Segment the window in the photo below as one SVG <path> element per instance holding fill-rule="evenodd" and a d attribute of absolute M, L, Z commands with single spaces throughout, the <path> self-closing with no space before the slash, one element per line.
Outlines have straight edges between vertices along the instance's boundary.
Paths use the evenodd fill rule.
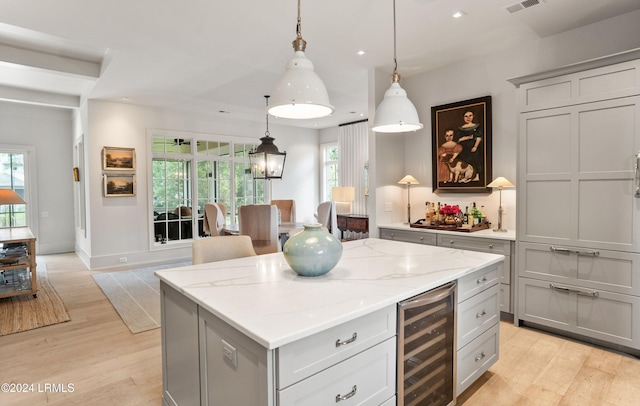
<path fill-rule="evenodd" d="M 322 192 L 321 190 L 322 201 L 332 200 L 332 188 L 338 185 L 338 159 L 339 153 L 337 143 L 333 143 L 329 144 L 321 144 L 323 165 L 322 180 Z"/>
<path fill-rule="evenodd" d="M 8 189 L 12 189 L 21 197 L 25 200 L 25 154 L 14 152 L 0 152 L 0 188 Z M 24 227 L 27 226 L 26 204 L 15 204 L 13 205 L 0 205 L 0 228 Z"/>
<path fill-rule="evenodd" d="M 265 202 L 264 180 L 254 181 L 249 170 L 248 154 L 256 145 L 230 141 L 204 139 L 204 137 L 184 138 L 153 134 L 151 138 L 152 162 L 152 179 L 153 241 L 158 244 L 189 239 L 204 235 L 203 222 L 204 204 L 211 202 L 222 202 L 228 207 L 227 224 L 237 224 L 237 209 L 239 205 Z"/>

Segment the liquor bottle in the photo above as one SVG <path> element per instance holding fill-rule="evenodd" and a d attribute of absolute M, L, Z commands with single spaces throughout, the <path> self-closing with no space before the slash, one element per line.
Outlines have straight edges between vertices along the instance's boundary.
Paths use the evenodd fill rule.
<path fill-rule="evenodd" d="M 474 201 L 472 204 L 472 208 L 473 224 L 474 226 L 479 224 L 481 220 L 481 215 L 479 210 L 477 209 L 476 204 Z"/>
<path fill-rule="evenodd" d="M 425 219 L 425 224 L 429 225 L 431 223 L 431 219 L 432 215 L 430 202 L 427 201 L 425 204 L 426 204 Z"/>
<path fill-rule="evenodd" d="M 486 213 L 484 205 L 483 204 L 480 208 L 480 210 L 482 221 L 487 222 L 487 219 L 485 213 Z"/>
<path fill-rule="evenodd" d="M 470 206 L 465 206 L 465 210 L 463 216 L 463 225 L 468 225 L 469 223 L 469 214 L 468 207 Z"/>

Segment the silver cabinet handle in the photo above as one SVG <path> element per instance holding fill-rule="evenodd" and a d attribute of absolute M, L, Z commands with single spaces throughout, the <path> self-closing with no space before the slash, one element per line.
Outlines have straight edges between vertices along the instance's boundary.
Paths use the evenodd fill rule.
<path fill-rule="evenodd" d="M 489 248 L 492 249 L 493 249 L 493 244 L 489 244 Z"/>
<path fill-rule="evenodd" d="M 598 297 L 599 295 L 599 291 L 595 290 L 578 289 L 578 288 L 564 286 L 552 283 L 549 285 L 551 289 L 557 290 L 574 293 L 587 296 Z"/>
<path fill-rule="evenodd" d="M 579 255 L 595 256 L 599 256 L 599 251 L 595 250 L 576 250 L 575 252 Z"/>
<path fill-rule="evenodd" d="M 335 402 L 337 403 L 343 400 L 349 399 L 355 395 L 357 391 L 357 387 L 355 384 L 352 388 L 352 390 L 348 393 L 344 395 L 339 395 L 341 394 L 336 395 Z"/>
<path fill-rule="evenodd" d="M 554 246 L 550 246 L 550 250 L 554 252 L 564 253 L 567 254 L 571 253 L 575 253 L 579 255 L 595 256 L 599 256 L 599 251 L 595 250 L 579 250 L 561 247 Z"/>
<path fill-rule="evenodd" d="M 448 242 L 452 245 L 455 243 L 453 242 L 455 241 L 451 240 Z"/>
<path fill-rule="evenodd" d="M 481 360 L 486 357 L 485 353 L 483 350 L 480 354 L 476 355 L 475 360 L 476 362 Z"/>
<path fill-rule="evenodd" d="M 357 339 L 357 334 L 358 333 L 354 332 L 351 338 L 344 341 L 339 340 L 341 339 L 336 340 L 336 345 L 335 343 L 336 348 L 337 348 L 343 345 L 349 344 L 353 342 Z"/>
<path fill-rule="evenodd" d="M 572 251 L 571 249 L 554 246 L 550 246 L 550 250 L 554 252 L 565 253 L 571 253 Z"/>
<path fill-rule="evenodd" d="M 485 309 L 482 310 L 482 311 L 476 314 L 476 318 L 478 318 L 482 317 L 487 314 Z"/>
<path fill-rule="evenodd" d="M 635 196 L 636 198 L 640 198 L 640 152 L 636 155 L 635 176 L 636 188 L 635 192 Z"/>
<path fill-rule="evenodd" d="M 481 284 L 487 282 L 487 278 L 488 277 L 484 276 L 481 278 L 477 279 L 477 284 Z"/>

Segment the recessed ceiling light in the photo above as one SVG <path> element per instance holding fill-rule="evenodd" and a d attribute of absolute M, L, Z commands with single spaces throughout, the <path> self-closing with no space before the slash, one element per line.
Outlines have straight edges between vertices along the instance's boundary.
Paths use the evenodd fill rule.
<path fill-rule="evenodd" d="M 460 11 L 455 11 L 452 15 L 453 18 L 460 18 L 464 16 L 465 14 L 464 12 L 459 10 Z"/>
<path fill-rule="evenodd" d="M 363 50 L 359 50 L 358 52 L 357 50 L 357 55 L 364 55 L 366 52 Z"/>

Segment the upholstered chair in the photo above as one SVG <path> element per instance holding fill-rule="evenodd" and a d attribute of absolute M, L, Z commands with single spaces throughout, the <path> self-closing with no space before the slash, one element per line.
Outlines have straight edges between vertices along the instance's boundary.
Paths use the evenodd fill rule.
<path fill-rule="evenodd" d="M 296 219 L 295 212 L 295 200 L 290 199 L 288 200 L 271 200 L 271 205 L 275 205 L 279 209 L 281 213 L 281 222 L 288 223 L 286 222 L 295 223 Z"/>
<path fill-rule="evenodd" d="M 212 236 L 217 236 L 222 235 L 222 231 L 226 223 L 226 215 L 227 211 L 226 207 L 223 203 L 218 202 L 214 203 L 206 203 L 204 206 L 203 231 L 210 234 Z"/>
<path fill-rule="evenodd" d="M 240 205 L 238 209 L 239 225 L 239 231 L 240 235 L 247 235 L 251 237 L 252 243 L 257 255 L 278 252 L 279 243 L 278 238 L 278 231 L 277 208 L 273 205 L 263 204 Z"/>
<path fill-rule="evenodd" d="M 194 240 L 192 246 L 192 258 L 193 264 L 212 262 L 257 255 L 253 247 L 250 236 L 216 236 L 214 237 L 207 237 Z"/>
<path fill-rule="evenodd" d="M 320 204 L 317 209 L 317 215 L 316 215 L 318 222 L 329 231 L 333 235 L 340 239 L 341 237 L 341 232 L 338 228 L 337 223 L 337 219 L 336 206 L 334 201 L 327 201 Z"/>

